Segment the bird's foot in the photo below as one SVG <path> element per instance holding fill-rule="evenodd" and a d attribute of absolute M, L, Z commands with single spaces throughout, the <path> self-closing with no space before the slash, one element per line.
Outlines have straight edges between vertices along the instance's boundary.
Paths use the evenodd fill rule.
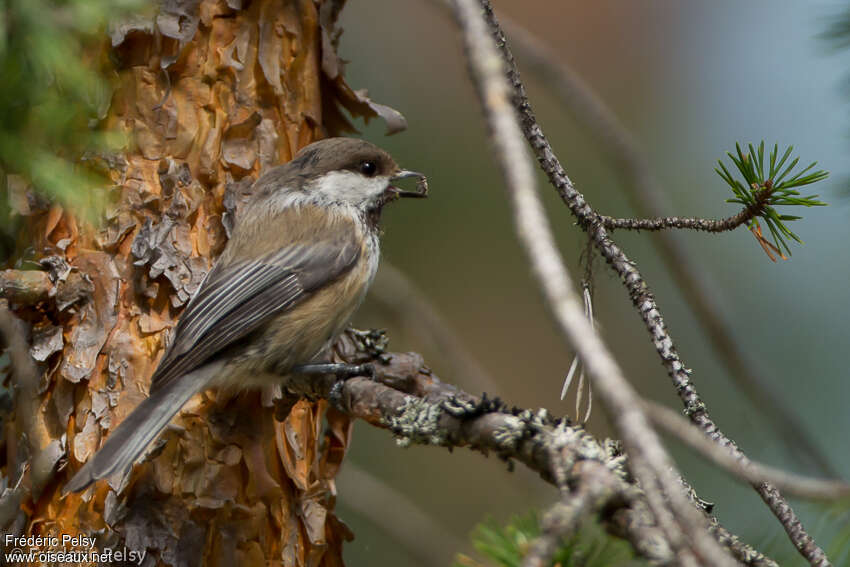
<path fill-rule="evenodd" d="M 335 374 L 339 379 L 344 380 L 357 376 L 365 376 L 373 379 L 375 375 L 375 367 L 370 363 L 358 364 L 336 363 L 311 363 L 294 366 L 292 372 L 300 374 Z"/>

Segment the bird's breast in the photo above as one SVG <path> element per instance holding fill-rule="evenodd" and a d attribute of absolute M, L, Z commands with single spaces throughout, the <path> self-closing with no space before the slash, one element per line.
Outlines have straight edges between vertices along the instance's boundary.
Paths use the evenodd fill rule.
<path fill-rule="evenodd" d="M 285 375 L 292 366 L 313 361 L 326 350 L 344 329 L 363 300 L 378 268 L 379 248 L 377 237 L 367 235 L 357 260 L 350 270 L 337 279 L 314 292 L 291 310 L 279 316 L 264 329 L 261 341 L 263 351 L 264 370 L 278 376 Z"/>

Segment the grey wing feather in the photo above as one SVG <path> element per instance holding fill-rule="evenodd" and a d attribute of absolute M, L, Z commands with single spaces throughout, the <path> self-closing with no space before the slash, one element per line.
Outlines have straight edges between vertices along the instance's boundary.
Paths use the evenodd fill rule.
<path fill-rule="evenodd" d="M 173 343 L 163 358 L 152 378 L 151 393 L 168 383 L 202 364 L 220 351 L 258 328 L 269 320 L 297 304 L 317 289 L 338 278 L 355 264 L 359 256 L 359 249 L 351 238 L 332 242 L 319 242 L 310 246 L 298 245 L 289 246 L 255 260 L 214 267 L 178 322 Z"/>

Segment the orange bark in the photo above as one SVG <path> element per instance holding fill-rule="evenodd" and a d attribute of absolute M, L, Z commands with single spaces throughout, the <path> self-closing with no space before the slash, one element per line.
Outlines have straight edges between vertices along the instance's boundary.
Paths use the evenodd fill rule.
<path fill-rule="evenodd" d="M 324 403 L 299 402 L 284 422 L 275 421 L 273 408 L 264 406 L 259 393 L 250 391 L 229 400 L 213 391 L 194 397 L 165 436 L 158 455 L 136 466 L 124 491 L 103 481 L 82 494 L 60 499 L 59 488 L 101 444 L 110 431 L 145 397 L 149 380 L 181 310 L 224 245 L 235 208 L 263 167 L 289 160 L 300 147 L 347 126 L 338 105 L 360 113 L 393 117 L 391 109 L 376 105 L 344 83 L 334 48 L 334 21 L 339 5 L 303 0 L 253 0 L 243 10 L 238 0 L 202 0 L 197 11 L 183 10 L 177 2 L 165 1 L 155 20 L 118 27 L 112 32 L 116 87 L 106 125 L 125 132 L 131 142 L 125 153 L 97 159 L 115 184 L 96 197 L 107 202 L 107 221 L 99 230 L 83 224 L 58 206 L 32 211 L 25 237 L 40 257 L 53 256 L 54 276 L 67 272 L 90 288 L 67 305 L 54 300 L 18 310 L 37 330 L 45 384 L 28 437 L 31 452 L 38 453 L 59 439 L 68 463 L 41 488 L 34 473 L 23 477 L 34 493 L 23 503 L 26 535 L 99 534 L 97 548 L 145 549 L 161 563 L 227 565 L 341 565 L 342 542 L 351 535 L 333 514 L 334 479 L 350 438 L 350 421 L 335 413 L 323 433 Z M 21 461 L 20 431 L 6 423 L 6 472 Z"/>

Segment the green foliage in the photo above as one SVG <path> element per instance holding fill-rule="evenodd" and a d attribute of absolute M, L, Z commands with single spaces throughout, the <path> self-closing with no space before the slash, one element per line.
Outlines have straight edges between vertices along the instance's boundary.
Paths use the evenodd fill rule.
<path fill-rule="evenodd" d="M 19 173 L 33 183 L 36 190 L 50 198 L 75 207 L 82 214 L 91 206 L 89 195 L 91 189 L 105 182 L 94 173 L 83 170 L 77 162 L 87 152 L 100 152 L 116 146 L 119 140 L 98 128 L 109 107 L 112 89 L 99 67 L 108 67 L 108 61 L 97 61 L 105 52 L 105 28 L 108 20 L 123 15 L 128 9 L 141 5 L 140 0 L 0 0 L 0 156 L 0 173 Z"/>
<path fill-rule="evenodd" d="M 818 170 L 812 171 L 818 162 L 814 162 L 791 176 L 800 159 L 796 157 L 788 162 L 794 149 L 790 145 L 779 158 L 778 145 L 774 145 L 766 165 L 764 151 L 765 145 L 763 140 L 757 150 L 749 143 L 747 154 L 742 151 L 740 144 L 736 144 L 736 155 L 726 152 L 743 178 L 743 182 L 735 178 L 720 160 L 716 171 L 730 187 L 735 197 L 726 201 L 740 204 L 751 210 L 757 211 L 757 215 L 749 222 L 749 228 L 761 239 L 759 219 L 764 221 L 771 233 L 777 253 L 783 247 L 790 256 L 790 250 L 785 239 L 790 238 L 802 244 L 800 238 L 789 229 L 785 223 L 802 218 L 794 215 L 780 215 L 774 207 L 781 206 L 826 206 L 824 202 L 817 200 L 818 195 L 801 196 L 797 188 L 812 184 L 825 179 L 828 175 L 827 171 Z"/>
<path fill-rule="evenodd" d="M 501 567 L 519 567 L 532 542 L 540 533 L 540 519 L 535 511 L 522 516 L 514 517 L 505 527 L 501 527 L 493 520 L 488 520 L 478 525 L 472 533 L 472 543 L 476 550 L 490 562 L 481 563 L 467 556 L 459 555 L 453 567 L 484 567 L 490 565 Z M 553 559 L 552 565 L 562 567 L 634 567 L 646 565 L 643 561 L 636 559 L 629 544 L 606 533 L 601 526 L 593 522 L 587 522 L 571 537 L 566 540 Z"/>

